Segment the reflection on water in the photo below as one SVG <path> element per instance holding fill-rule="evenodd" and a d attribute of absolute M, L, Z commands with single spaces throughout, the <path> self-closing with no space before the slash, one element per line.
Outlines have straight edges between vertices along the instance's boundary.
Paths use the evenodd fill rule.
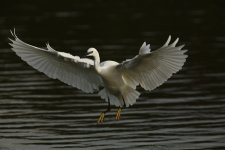
<path fill-rule="evenodd" d="M 164 150 L 171 149 L 175 150 L 194 149 L 225 149 L 225 70 L 224 66 L 225 62 L 225 44 L 224 15 L 221 5 L 225 2 L 219 1 L 205 4 L 190 1 L 182 2 L 176 1 L 146 2 L 146 5 L 133 0 L 129 2 L 108 2 L 98 1 L 78 2 L 71 1 L 67 3 L 51 2 L 17 2 L 9 8 L 2 5 L 0 11 L 7 15 L 0 15 L 1 34 L 0 49 L 0 148 L 5 150 L 24 149 L 97 149 L 139 149 Z M 136 54 L 143 41 L 149 41 L 153 49 L 159 47 L 165 40 L 169 34 L 181 37 L 181 44 L 186 43 L 189 57 L 184 69 L 159 88 L 151 92 L 144 91 L 135 105 L 122 111 L 122 120 L 115 121 L 115 108 L 107 115 L 104 125 L 96 125 L 98 115 L 108 105 L 95 94 L 86 94 L 81 91 L 49 78 L 33 69 L 20 60 L 9 48 L 6 38 L 9 34 L 8 29 L 14 26 L 17 28 L 17 32 L 23 40 L 39 46 L 49 40 L 51 45 L 57 49 L 82 56 L 88 48 L 92 46 L 99 49 L 102 60 L 112 59 L 120 62 L 126 58 L 130 58 Z"/>

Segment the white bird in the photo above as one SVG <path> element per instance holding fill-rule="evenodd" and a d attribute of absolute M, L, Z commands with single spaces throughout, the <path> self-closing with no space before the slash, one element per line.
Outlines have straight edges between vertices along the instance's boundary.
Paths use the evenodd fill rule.
<path fill-rule="evenodd" d="M 11 32 L 13 39 L 10 39 L 12 48 L 13 51 L 32 67 L 44 73 L 50 78 L 57 79 L 67 84 L 82 90 L 83 92 L 91 93 L 98 91 L 101 98 L 105 99 L 108 104 L 106 111 L 102 112 L 97 122 L 101 124 L 104 120 L 105 114 L 109 111 L 112 104 L 119 107 L 116 116 L 116 120 L 120 120 L 120 113 L 123 107 L 129 107 L 129 105 L 133 105 L 136 101 L 140 94 L 135 88 L 139 85 L 146 90 L 151 91 L 166 81 L 175 73 L 181 69 L 188 56 L 184 53 L 188 50 L 181 50 L 185 45 L 177 46 L 178 38 L 171 44 L 169 44 L 171 40 L 171 36 L 169 36 L 165 44 L 160 48 L 154 51 L 150 52 L 150 45 L 146 45 L 145 41 L 139 51 L 138 55 L 131 59 L 126 60 L 121 63 L 113 61 L 108 61 L 100 62 L 99 52 L 94 48 L 89 48 L 87 51 L 87 56 L 93 56 L 94 59 L 82 58 L 78 56 L 74 56 L 68 53 L 56 51 L 47 43 L 47 49 L 39 48 L 28 44 L 20 40 L 16 35 L 14 29 L 14 33 Z M 100 90 L 100 86 L 105 88 Z"/>

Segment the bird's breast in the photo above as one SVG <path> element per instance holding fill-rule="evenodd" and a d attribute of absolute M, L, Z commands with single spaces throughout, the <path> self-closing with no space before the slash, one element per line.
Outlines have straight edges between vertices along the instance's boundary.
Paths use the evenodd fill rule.
<path fill-rule="evenodd" d="M 121 73 L 119 72 L 118 71 L 115 67 L 107 67 L 109 68 L 102 69 L 101 72 L 101 76 L 105 85 L 108 89 L 118 89 L 116 90 L 120 89 L 120 87 L 124 85 L 124 84 Z"/>

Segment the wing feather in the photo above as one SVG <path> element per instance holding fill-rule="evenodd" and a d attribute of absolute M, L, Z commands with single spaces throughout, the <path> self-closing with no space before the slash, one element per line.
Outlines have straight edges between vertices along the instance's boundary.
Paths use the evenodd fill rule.
<path fill-rule="evenodd" d="M 131 59 L 125 61 L 118 65 L 117 68 L 118 69 L 122 72 L 123 78 L 127 84 L 129 84 L 131 87 L 136 88 L 136 86 L 140 84 L 145 90 L 152 90 L 154 89 L 169 79 L 172 75 L 173 74 L 180 70 L 184 64 L 186 60 L 187 56 L 185 53 L 187 50 L 183 50 L 181 49 L 185 46 L 184 45 L 178 46 L 176 47 L 177 42 L 178 44 L 179 38 L 176 39 L 173 43 L 169 45 L 171 39 L 170 35 L 164 45 L 160 48 L 150 53 L 140 53 L 140 50 L 138 55 Z M 141 48 L 146 47 L 146 43 L 144 43 L 141 47 Z"/>
<path fill-rule="evenodd" d="M 146 42 L 144 42 L 141 47 L 139 51 L 139 55 L 143 55 L 149 53 L 150 53 L 150 44 L 146 45 Z"/>
<path fill-rule="evenodd" d="M 13 39 L 10 39 L 11 43 L 8 43 L 12 46 L 12 50 L 26 62 L 31 66 L 39 71 L 44 73 L 49 77 L 54 79 L 58 79 L 63 82 L 67 84 L 87 92 L 91 93 L 99 89 L 100 88 L 98 87 L 103 85 L 102 79 L 100 77 L 96 72 L 93 65 L 93 60 L 87 59 L 88 58 L 83 59 L 78 56 L 74 56 L 68 53 L 60 52 L 59 52 L 55 50 L 48 44 L 47 45 L 47 50 L 45 49 L 39 48 L 28 44 L 19 39 L 15 34 L 11 32 L 13 36 Z"/>

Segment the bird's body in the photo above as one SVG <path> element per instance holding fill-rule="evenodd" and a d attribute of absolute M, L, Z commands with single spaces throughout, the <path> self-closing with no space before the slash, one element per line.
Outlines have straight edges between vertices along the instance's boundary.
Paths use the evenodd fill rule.
<path fill-rule="evenodd" d="M 99 95 L 103 97 L 108 103 L 111 101 L 111 103 L 119 107 L 125 107 L 133 104 L 136 100 L 140 94 L 139 92 L 134 89 L 132 89 L 131 85 L 128 84 L 120 69 L 118 69 L 119 63 L 114 61 L 105 61 L 101 63 L 100 64 L 100 59 L 98 51 L 94 48 L 91 48 L 88 50 L 93 51 L 94 62 L 94 66 L 97 74 L 101 77 L 103 84 L 104 88 L 103 90 L 99 92 Z M 135 96 L 128 99 L 129 98 L 125 98 L 129 95 Z M 131 99 L 132 99 L 132 101 L 130 100 Z"/>
<path fill-rule="evenodd" d="M 125 102 L 126 105 L 126 101 L 123 101 L 123 94 L 125 94 L 129 88 L 130 88 L 128 84 L 127 85 L 123 79 L 122 75 L 120 71 L 118 71 L 117 67 L 119 63 L 112 61 L 111 61 L 107 63 L 102 67 L 99 68 L 101 68 L 99 74 L 102 77 L 105 89 L 106 90 L 111 94 L 118 98 L 119 102 L 120 102 L 120 106 L 121 106 L 125 105 L 123 103 Z"/>
<path fill-rule="evenodd" d="M 187 55 L 183 54 L 187 51 L 182 49 L 183 45 L 176 47 L 178 40 L 177 38 L 173 43 L 169 45 L 171 37 L 170 36 L 165 44 L 160 48 L 152 52 L 150 50 L 150 45 L 148 45 L 144 42 L 139 51 L 139 54 L 132 58 L 120 63 L 113 61 L 108 61 L 100 62 L 100 57 L 98 51 L 94 48 L 89 48 L 87 52 L 89 56 L 93 56 L 94 60 L 86 58 L 81 58 L 78 56 L 74 56 L 68 53 L 56 51 L 47 43 L 47 49 L 39 48 L 28 44 L 20 40 L 16 35 L 14 30 L 13 34 L 14 39 L 10 39 L 11 41 L 12 50 L 25 61 L 34 68 L 44 73 L 48 76 L 54 79 L 58 79 L 67 84 L 82 90 L 85 92 L 92 93 L 99 90 L 98 94 L 109 103 L 106 111 L 102 113 L 97 123 L 103 122 L 105 113 L 110 110 L 110 106 L 113 104 L 119 108 L 116 118 L 120 119 L 120 112 L 122 107 L 128 107 L 135 103 L 140 94 L 135 88 L 139 85 L 149 91 L 154 89 L 163 83 L 175 73 L 181 69 L 186 59 Z M 101 91 L 99 87 L 103 87 Z"/>
<path fill-rule="evenodd" d="M 115 94 L 119 92 L 120 91 L 120 87 L 124 84 L 121 77 L 121 73 L 116 70 L 116 65 L 117 67 L 118 63 L 111 61 L 106 63 L 102 66 L 100 66 L 100 71 L 98 73 L 101 77 L 103 81 L 104 85 L 104 87 L 108 89 L 111 92 L 109 93 Z"/>

